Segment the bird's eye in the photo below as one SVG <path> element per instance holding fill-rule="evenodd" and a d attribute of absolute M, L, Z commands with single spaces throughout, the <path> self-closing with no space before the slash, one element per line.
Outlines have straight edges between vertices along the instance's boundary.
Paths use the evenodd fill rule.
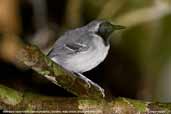
<path fill-rule="evenodd" d="M 105 23 L 101 23 L 99 26 L 99 28 L 97 34 L 102 37 L 102 38 L 107 39 L 109 36 L 113 31 L 114 30 L 113 25 L 108 22 L 103 22 Z"/>

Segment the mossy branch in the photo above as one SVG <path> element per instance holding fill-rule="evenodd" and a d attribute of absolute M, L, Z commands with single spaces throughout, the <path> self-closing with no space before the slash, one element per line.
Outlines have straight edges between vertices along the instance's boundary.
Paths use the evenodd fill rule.
<path fill-rule="evenodd" d="M 110 101 L 104 100 L 106 99 L 101 99 L 103 94 L 99 88 L 94 83 L 90 83 L 91 85 L 89 89 L 88 85 L 86 81 L 71 73 L 67 71 L 52 61 L 40 51 L 37 47 L 28 45 L 26 47 L 22 47 L 18 54 L 17 53 L 17 58 L 25 64 L 43 76 L 44 76 L 54 83 L 64 88 L 70 92 L 81 97 L 70 98 L 52 97 L 41 95 L 36 93 L 32 93 L 29 91 L 25 91 L 21 92 L 5 86 L 0 84 L 0 111 L 8 112 L 12 111 L 18 111 L 22 113 L 26 112 L 31 113 L 35 112 L 38 113 L 46 113 L 44 112 L 51 113 L 74 113 L 72 112 L 79 113 L 93 113 L 110 114 L 114 113 L 119 114 L 143 114 L 158 113 L 171 114 L 171 103 L 166 103 L 148 102 L 123 98 L 117 98 Z M 84 97 L 92 97 L 90 98 L 86 98 Z M 95 96 L 97 98 L 91 98 Z"/>
<path fill-rule="evenodd" d="M 45 77 L 52 82 L 57 85 L 63 88 L 77 96 L 84 97 L 104 97 L 104 93 L 103 89 L 96 84 L 91 81 L 88 84 L 86 80 L 85 80 L 79 76 L 76 75 L 66 70 L 57 64 L 55 63 L 49 58 L 40 51 L 36 46 L 29 45 L 22 47 L 22 48 L 17 55 L 17 59 L 21 61 L 27 66 L 31 68 L 38 73 Z"/>
<path fill-rule="evenodd" d="M 167 103 L 147 102 L 136 100 L 129 99 L 125 98 L 117 98 L 110 101 L 107 101 L 103 99 L 93 99 L 74 97 L 76 98 L 69 98 L 53 97 L 45 96 L 27 91 L 23 92 L 23 93 L 13 89 L 7 87 L 3 85 L 0 85 L 0 110 L 2 110 L 5 112 L 9 112 L 18 111 L 17 113 L 20 111 L 22 114 L 22 111 L 29 113 L 35 112 L 38 113 L 46 113 L 44 112 L 51 113 L 71 113 L 75 112 L 76 113 L 80 112 L 79 113 L 96 114 L 160 114 L 158 113 L 166 114 L 170 114 L 171 112 L 171 104 Z"/>

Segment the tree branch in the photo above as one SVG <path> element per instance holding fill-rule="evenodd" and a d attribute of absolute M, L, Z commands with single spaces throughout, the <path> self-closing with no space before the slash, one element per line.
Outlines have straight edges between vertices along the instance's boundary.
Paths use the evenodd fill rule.
<path fill-rule="evenodd" d="M 46 113 L 44 112 L 51 113 L 74 113 L 72 112 L 79 113 L 83 113 L 85 112 L 89 114 L 91 113 L 96 114 L 157 114 L 161 113 L 163 114 L 167 114 L 171 113 L 171 104 L 167 103 L 147 102 L 135 100 L 133 100 L 125 98 L 117 98 L 111 101 L 107 101 L 103 99 L 93 99 L 74 97 L 76 98 L 71 98 L 51 97 L 45 96 L 27 91 L 23 92 L 23 93 L 13 89 L 7 87 L 3 85 L 0 85 L 0 109 L 4 111 L 4 112 L 17 111 L 22 113 L 22 111 L 29 113 L 33 112 L 42 113 Z"/>
<path fill-rule="evenodd" d="M 68 71 L 61 67 L 46 56 L 35 46 L 27 45 L 21 49 L 17 55 L 17 59 L 23 62 L 26 66 L 30 67 L 35 71 L 45 77 L 52 82 L 57 85 L 63 88 L 77 96 L 86 97 L 104 97 L 104 90 L 96 84 L 94 82 L 90 81 L 88 82 L 79 76 L 76 75 Z M 87 80 L 89 79 L 85 77 Z"/>

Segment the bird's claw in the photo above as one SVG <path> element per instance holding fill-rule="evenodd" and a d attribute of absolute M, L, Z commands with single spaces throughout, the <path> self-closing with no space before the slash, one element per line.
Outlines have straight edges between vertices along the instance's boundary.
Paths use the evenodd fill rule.
<path fill-rule="evenodd" d="M 99 87 L 99 90 L 102 94 L 103 97 L 105 97 L 104 89 L 97 84 L 87 78 L 85 81 L 87 82 L 89 89 L 91 86 L 91 84 L 95 85 L 98 89 Z"/>
<path fill-rule="evenodd" d="M 85 80 L 88 86 L 89 89 L 91 86 L 90 81 L 91 80 L 87 79 Z"/>
<path fill-rule="evenodd" d="M 94 85 L 97 87 L 101 90 L 103 90 L 100 86 L 89 79 L 80 73 L 76 73 L 79 77 L 85 81 L 86 81 L 87 84 L 90 89 L 92 83 Z"/>
<path fill-rule="evenodd" d="M 86 84 L 88 87 L 89 89 L 91 86 L 91 82 L 93 82 L 86 77 L 80 73 L 76 73 L 77 75 L 78 76 L 83 80 L 87 83 Z"/>

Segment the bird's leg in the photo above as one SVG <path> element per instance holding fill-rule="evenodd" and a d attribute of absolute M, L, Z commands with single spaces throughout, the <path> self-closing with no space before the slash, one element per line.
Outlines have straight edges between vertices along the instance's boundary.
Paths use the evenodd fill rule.
<path fill-rule="evenodd" d="M 88 86 L 89 89 L 91 86 L 90 82 L 93 82 L 82 74 L 80 73 L 73 73 L 77 75 L 75 76 L 78 76 L 83 80 L 87 82 Z"/>
<path fill-rule="evenodd" d="M 88 85 L 89 89 L 91 86 L 91 84 L 95 85 L 98 89 L 99 87 L 99 89 L 104 96 L 104 89 L 102 88 L 97 84 L 86 77 L 82 74 L 80 73 L 73 73 L 75 74 L 81 78 L 82 79 L 86 81 Z"/>

